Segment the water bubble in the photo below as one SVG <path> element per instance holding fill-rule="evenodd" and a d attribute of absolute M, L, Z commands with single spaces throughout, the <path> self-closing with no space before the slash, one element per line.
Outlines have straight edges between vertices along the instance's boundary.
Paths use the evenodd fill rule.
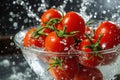
<path fill-rule="evenodd" d="M 68 67 L 68 65 L 65 65 L 64 68 L 67 69 Z"/>
<path fill-rule="evenodd" d="M 5 59 L 1 62 L 0 61 L 0 65 L 5 67 L 9 67 L 11 65 L 9 60 Z"/>
<path fill-rule="evenodd" d="M 9 15 L 12 15 L 10 16 L 14 15 L 13 12 L 10 12 Z"/>
<path fill-rule="evenodd" d="M 10 36 L 10 40 L 14 39 L 13 38 L 13 36 Z"/>
<path fill-rule="evenodd" d="M 67 43 L 65 39 L 63 39 L 59 42 L 65 45 L 67 45 Z"/>
<path fill-rule="evenodd" d="M 12 22 L 13 20 L 13 18 L 9 18 L 9 21 Z"/>
<path fill-rule="evenodd" d="M 18 25 L 17 21 L 16 23 L 15 21 L 13 24 L 14 27 L 17 27 Z"/>
<path fill-rule="evenodd" d="M 102 13 L 105 14 L 106 14 L 106 11 L 104 9 Z"/>
<path fill-rule="evenodd" d="M 65 46 L 64 51 L 66 51 L 70 48 L 66 47 Z"/>
<path fill-rule="evenodd" d="M 103 43 L 102 45 L 102 49 L 104 49 L 106 47 L 106 43 Z"/>
<path fill-rule="evenodd" d="M 16 62 L 14 61 L 13 60 L 12 65 L 16 65 Z"/>
<path fill-rule="evenodd" d="M 28 22 L 28 18 L 26 18 L 25 20 L 24 18 L 24 23 L 27 23 Z"/>

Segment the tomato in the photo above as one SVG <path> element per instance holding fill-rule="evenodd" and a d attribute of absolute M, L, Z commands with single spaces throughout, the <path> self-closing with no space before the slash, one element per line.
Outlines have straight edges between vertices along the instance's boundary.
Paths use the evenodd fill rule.
<path fill-rule="evenodd" d="M 42 24 L 46 24 L 51 18 L 61 18 L 62 16 L 60 12 L 61 11 L 59 11 L 56 9 L 50 8 L 52 9 L 50 9 L 43 13 L 42 17 L 41 15 L 41 20 Z"/>
<path fill-rule="evenodd" d="M 61 11 L 59 11 L 56 9 L 50 8 L 52 9 L 50 9 L 43 13 L 43 15 L 41 17 L 41 22 L 42 26 L 47 26 L 45 25 L 49 23 L 48 22 L 52 19 L 56 19 L 54 18 L 61 19 L 62 17 L 62 16 L 60 12 Z M 51 30 L 47 28 L 45 31 L 45 32 L 49 32 L 47 33 L 51 32 Z M 51 24 L 47 25 L 50 26 Z"/>
<path fill-rule="evenodd" d="M 119 27 L 114 23 L 110 21 L 105 21 L 101 23 L 98 27 L 95 33 L 95 39 L 99 39 L 98 38 L 102 33 L 103 35 L 103 36 L 100 42 L 100 43 L 103 48 L 103 49 L 107 50 L 106 49 L 114 48 L 113 47 L 118 45 L 119 43 L 120 45 L 120 27 Z M 104 54 L 104 59 L 103 64 L 106 65 L 111 63 L 115 61 L 117 57 L 116 53 L 108 53 L 110 54 L 106 53 L 108 54 Z"/>
<path fill-rule="evenodd" d="M 85 30 L 85 34 L 90 35 L 92 37 L 94 33 L 93 32 L 93 31 L 90 27 L 86 25 Z M 82 40 L 87 39 L 85 35 L 84 34 L 81 38 Z"/>
<path fill-rule="evenodd" d="M 120 42 L 120 36 L 119 32 L 120 34 L 120 29 L 119 28 L 116 24 L 110 21 L 105 21 L 101 23 L 97 29 L 95 33 L 95 39 L 98 39 L 101 34 L 103 34 L 103 36 L 100 42 L 101 46 L 105 49 L 113 48 L 113 47 L 118 45 Z"/>
<path fill-rule="evenodd" d="M 45 41 L 45 48 L 47 51 L 60 52 L 66 52 L 70 49 L 71 45 L 72 45 L 76 42 L 74 42 L 74 38 L 72 37 L 59 37 L 55 31 L 54 31 L 50 33 L 49 34 L 46 38 Z"/>
<path fill-rule="evenodd" d="M 110 53 L 106 53 L 105 52 L 103 61 L 101 65 L 107 65 L 113 63 L 114 63 L 117 58 L 119 54 L 116 52 L 108 52 Z"/>
<path fill-rule="evenodd" d="M 101 53 L 93 52 L 99 50 L 100 48 L 99 44 L 98 46 L 96 46 L 97 40 L 93 39 L 92 40 L 93 43 L 91 43 L 89 39 L 84 39 L 86 40 L 83 40 L 80 44 L 78 48 L 80 50 L 84 52 L 82 53 L 80 53 L 78 57 L 79 57 L 79 60 L 80 64 L 81 64 L 88 67 L 95 67 L 100 64 L 103 60 L 103 55 Z M 95 47 L 94 48 L 94 46 L 95 46 Z"/>
<path fill-rule="evenodd" d="M 28 31 L 26 34 L 24 40 L 24 44 L 23 42 L 24 46 L 28 47 L 31 46 L 41 47 L 44 47 L 44 44 L 45 36 L 41 36 L 36 39 L 35 37 L 34 39 L 33 33 L 36 32 L 36 28 L 33 28 L 29 30 Z"/>
<path fill-rule="evenodd" d="M 75 56 L 67 56 L 69 55 L 66 56 L 54 57 L 49 60 L 50 68 L 49 69 L 51 74 L 55 79 L 56 80 L 73 80 L 75 76 L 78 72 L 79 68 L 77 60 Z"/>
<path fill-rule="evenodd" d="M 92 34 L 93 32 L 93 31 L 90 27 L 86 25 L 85 29 L 86 27 L 85 32 L 87 34 Z"/>
<path fill-rule="evenodd" d="M 92 68 L 81 66 L 77 75 L 76 76 L 74 80 L 103 80 L 103 76 L 100 70 L 96 68 Z"/>
<path fill-rule="evenodd" d="M 62 23 L 62 27 L 61 25 L 62 29 L 65 25 L 67 27 L 66 31 L 68 32 L 75 31 L 79 31 L 77 35 L 78 39 L 80 39 L 81 35 L 82 37 L 85 32 L 85 21 L 84 20 L 77 12 L 71 11 L 72 12 L 68 12 L 64 17 L 61 23 Z"/>

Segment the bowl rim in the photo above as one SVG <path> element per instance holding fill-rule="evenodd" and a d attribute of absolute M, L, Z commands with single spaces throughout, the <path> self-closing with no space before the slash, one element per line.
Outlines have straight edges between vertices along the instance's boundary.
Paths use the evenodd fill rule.
<path fill-rule="evenodd" d="M 74 49 L 72 46 L 71 49 L 67 52 L 57 52 L 45 51 L 45 49 L 43 48 L 37 48 L 33 46 L 31 47 L 26 47 L 22 45 L 24 44 L 17 41 L 18 35 L 22 34 L 22 35 L 19 37 L 24 38 L 25 34 L 29 28 L 25 28 L 27 29 L 22 30 L 15 34 L 14 39 L 13 40 L 16 45 L 17 46 L 21 49 L 27 49 L 25 50 L 35 51 L 39 53 L 43 53 L 56 54 L 70 54 L 72 53 L 69 51 L 71 51 L 75 52 L 71 54 L 77 54 L 88 53 L 97 53 L 108 54 L 113 52 L 114 53 L 118 51 L 120 51 L 120 44 L 119 44 L 116 46 L 112 48 L 104 50 L 99 51 L 85 52 L 80 50 Z M 22 33 L 24 32 L 24 36 Z M 23 40 L 22 41 L 23 43 Z"/>

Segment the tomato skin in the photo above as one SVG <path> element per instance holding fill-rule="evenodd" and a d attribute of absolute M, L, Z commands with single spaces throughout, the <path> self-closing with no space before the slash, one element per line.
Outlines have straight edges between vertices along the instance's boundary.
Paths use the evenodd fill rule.
<path fill-rule="evenodd" d="M 74 56 L 71 57 L 67 55 L 68 56 L 58 56 L 60 57 L 58 58 L 63 60 L 62 64 L 62 68 L 58 66 L 54 67 L 50 69 L 50 72 L 55 79 L 56 80 L 73 80 L 76 74 L 78 73 L 79 69 L 78 62 L 75 56 L 73 57 Z M 49 63 L 54 63 L 54 60 L 52 60 L 52 57 L 49 61 Z"/>
<path fill-rule="evenodd" d="M 119 54 L 118 54 L 115 52 L 112 52 L 104 54 L 104 59 L 101 65 L 108 65 L 112 63 L 113 62 L 114 63 L 117 58 Z"/>
<path fill-rule="evenodd" d="M 26 47 L 32 46 L 41 47 L 39 48 L 44 47 L 44 41 L 46 36 L 40 36 L 39 38 L 35 39 L 33 36 L 33 34 L 36 30 L 36 28 L 33 28 L 29 30 L 28 31 L 25 36 L 23 45 Z"/>
<path fill-rule="evenodd" d="M 93 31 L 90 27 L 86 25 L 85 30 L 85 34 L 91 35 L 92 36 L 93 35 Z M 85 35 L 84 35 L 80 38 L 82 38 L 82 40 L 87 39 Z"/>
<path fill-rule="evenodd" d="M 62 17 L 61 13 L 59 13 L 61 12 L 56 9 L 52 8 L 50 10 L 49 8 L 46 12 L 45 11 L 41 17 L 41 23 L 43 27 L 47 25 L 45 24 L 50 21 L 51 18 L 56 18 L 61 19 Z M 50 33 L 51 31 L 51 30 L 47 28 L 46 27 L 45 32 Z M 57 25 L 57 24 L 56 23 L 56 25 Z"/>
<path fill-rule="evenodd" d="M 74 80 L 103 80 L 103 76 L 100 70 L 96 68 L 91 68 L 83 66 L 81 67 L 80 67 L 79 71 Z"/>
<path fill-rule="evenodd" d="M 60 52 L 66 52 L 71 48 L 69 47 L 75 43 L 74 41 L 74 38 L 72 37 L 64 38 L 66 37 L 58 37 L 55 31 L 54 31 L 50 33 L 49 34 L 46 38 L 45 41 L 45 48 L 47 51 Z"/>
<path fill-rule="evenodd" d="M 61 18 L 62 16 L 60 12 L 56 9 L 50 8 L 52 9 L 48 9 L 46 12 L 45 11 L 41 17 L 41 21 L 44 26 L 46 22 L 47 23 L 51 18 Z"/>
<path fill-rule="evenodd" d="M 72 12 L 68 12 L 64 17 L 62 21 L 62 29 L 65 25 L 67 28 L 67 30 L 65 31 L 70 32 L 75 31 L 79 31 L 79 34 L 78 32 L 77 37 L 80 38 L 85 32 L 85 22 L 83 18 L 76 12 L 70 11 Z"/>
<path fill-rule="evenodd" d="M 103 36 L 100 42 L 101 46 L 105 45 L 104 46 L 103 48 L 106 49 L 113 48 L 113 47 L 118 45 L 120 42 L 120 33 L 119 35 L 120 32 L 119 27 L 114 23 L 110 21 L 105 21 L 100 24 L 100 25 L 97 29 L 95 33 L 95 39 L 98 39 L 101 34 L 103 34 Z"/>
<path fill-rule="evenodd" d="M 98 53 L 92 53 L 93 50 L 89 48 L 86 48 L 86 46 L 90 46 L 91 44 L 89 39 L 86 39 L 82 41 L 79 46 L 78 49 L 82 51 L 86 52 L 88 53 L 83 53 L 78 56 L 80 64 L 81 64 L 88 67 L 95 67 L 101 63 L 102 63 L 103 59 L 102 57 L 101 59 L 101 57 L 96 54 Z M 92 39 L 92 40 L 95 44 L 97 41 L 98 40 Z M 101 55 L 102 55 L 102 54 L 101 53 Z M 93 57 L 93 55 L 94 55 L 94 56 Z"/>
<path fill-rule="evenodd" d="M 23 42 L 24 46 L 26 46 L 27 47 L 32 45 L 33 43 L 34 45 L 34 39 L 30 36 L 32 36 L 32 33 L 36 31 L 36 28 L 31 28 L 33 29 L 28 30 L 24 38 L 24 44 Z"/>

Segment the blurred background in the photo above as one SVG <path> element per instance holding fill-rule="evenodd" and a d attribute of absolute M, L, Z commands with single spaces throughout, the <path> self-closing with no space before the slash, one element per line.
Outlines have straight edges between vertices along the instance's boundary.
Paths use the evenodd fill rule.
<path fill-rule="evenodd" d="M 66 12 L 71 11 L 71 10 L 74 11 L 78 12 L 84 17 L 86 21 L 92 18 L 92 19 L 103 20 L 111 20 L 119 24 L 120 20 L 119 16 L 120 14 L 120 1 L 118 0 L 1 0 L 0 3 L 0 80 L 37 80 L 36 76 L 32 70 L 29 67 L 27 63 L 24 59 L 19 48 L 15 46 L 13 39 L 14 39 L 14 35 L 19 31 L 25 28 L 32 26 L 34 26 L 40 23 L 39 20 L 40 17 L 44 11 L 52 7 L 55 8 L 61 9 Z"/>

